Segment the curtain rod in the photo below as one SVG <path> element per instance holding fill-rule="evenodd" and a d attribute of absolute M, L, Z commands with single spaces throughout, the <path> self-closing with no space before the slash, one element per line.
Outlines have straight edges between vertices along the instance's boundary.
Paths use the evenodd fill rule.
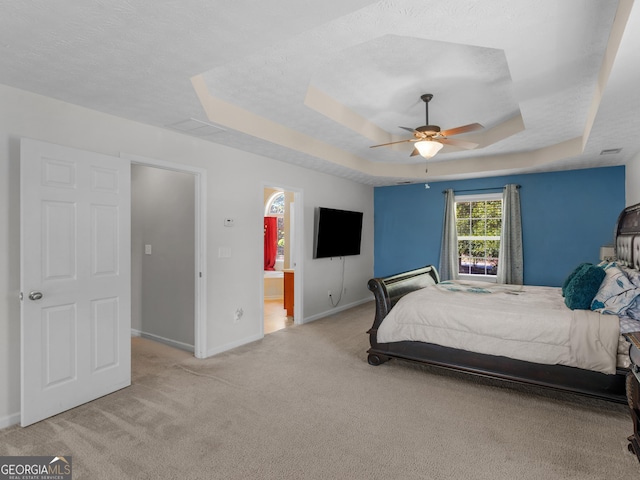
<path fill-rule="evenodd" d="M 454 190 L 454 193 L 467 192 L 473 192 L 491 190 L 499 190 L 505 188 L 505 186 L 501 187 L 492 187 L 480 188 L 472 189 Z M 520 184 L 516 185 L 516 188 L 520 190 L 521 186 Z M 446 190 L 443 190 L 442 193 L 446 193 Z"/>

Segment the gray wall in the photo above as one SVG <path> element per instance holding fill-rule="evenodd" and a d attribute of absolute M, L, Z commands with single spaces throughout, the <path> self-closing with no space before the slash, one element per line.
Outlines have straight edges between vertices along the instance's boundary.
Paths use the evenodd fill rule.
<path fill-rule="evenodd" d="M 190 346 L 194 346 L 194 221 L 195 180 L 193 175 L 139 165 L 132 166 L 132 328 L 146 335 Z M 151 245 L 151 255 L 145 254 L 145 245 Z"/>

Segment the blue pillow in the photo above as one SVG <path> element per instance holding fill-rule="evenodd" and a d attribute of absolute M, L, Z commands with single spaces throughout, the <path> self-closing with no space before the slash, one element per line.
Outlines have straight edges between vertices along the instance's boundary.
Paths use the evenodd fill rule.
<path fill-rule="evenodd" d="M 603 268 L 589 264 L 582 266 L 570 281 L 565 290 L 565 303 L 571 310 L 580 309 L 590 309 L 591 303 L 596 295 L 605 276 L 605 272 Z"/>
<path fill-rule="evenodd" d="M 565 280 L 562 286 L 562 295 L 565 296 L 566 290 L 570 282 L 577 273 L 586 265 L 593 265 L 590 263 L 586 263 L 586 262 L 578 265 L 569 275 Z"/>

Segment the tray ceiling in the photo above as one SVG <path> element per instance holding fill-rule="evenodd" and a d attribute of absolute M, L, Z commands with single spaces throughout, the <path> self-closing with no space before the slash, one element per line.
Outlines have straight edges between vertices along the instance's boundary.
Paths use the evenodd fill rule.
<path fill-rule="evenodd" d="M 292 0 L 216 2 L 201 0 L 155 2 L 118 0 L 81 2 L 36 0 L 6 4 L 0 22 L 0 83 L 284 161 L 372 185 L 589 167 L 622 164 L 640 151 L 638 110 L 640 69 L 634 55 L 640 40 L 640 13 L 632 1 L 543 0 L 523 2 L 457 0 L 449 2 L 417 0 L 296 2 Z M 484 124 L 484 131 L 455 137 L 481 144 L 474 151 L 446 147 L 431 160 L 410 156 L 412 144 L 370 149 L 372 145 L 411 137 L 398 126 L 416 127 L 424 124 L 423 92 L 435 95 L 429 106 L 429 121 L 446 129 L 473 122 Z M 601 150 L 623 148 L 620 153 L 603 156 Z"/>

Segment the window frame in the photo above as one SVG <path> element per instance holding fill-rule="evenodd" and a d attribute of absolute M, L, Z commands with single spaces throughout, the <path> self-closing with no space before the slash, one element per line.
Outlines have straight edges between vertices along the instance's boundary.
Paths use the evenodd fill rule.
<path fill-rule="evenodd" d="M 503 197 L 503 192 L 494 192 L 496 193 L 473 194 L 465 195 L 467 194 L 453 196 L 456 209 L 456 234 L 458 233 L 457 228 L 457 203 L 501 200 L 502 203 Z M 497 275 L 478 274 L 468 273 L 458 273 L 458 279 L 476 280 L 497 283 Z M 501 209 L 501 223 L 503 214 Z M 459 242 L 461 236 L 457 235 Z M 500 239 L 498 235 L 498 242 Z"/>

